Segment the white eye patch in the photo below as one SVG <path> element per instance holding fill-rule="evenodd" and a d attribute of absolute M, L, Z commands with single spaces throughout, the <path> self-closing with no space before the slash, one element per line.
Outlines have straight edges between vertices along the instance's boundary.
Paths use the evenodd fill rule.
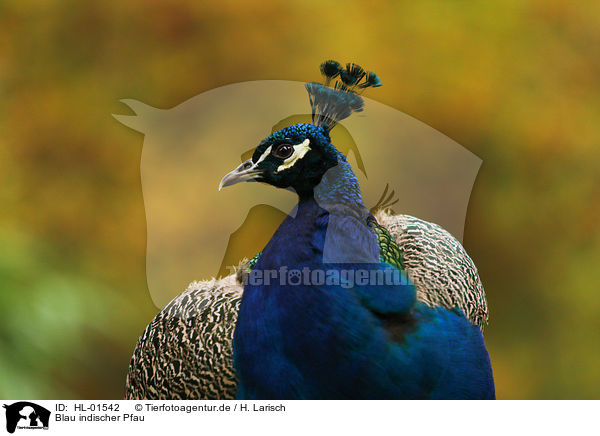
<path fill-rule="evenodd" d="M 310 140 L 307 138 L 301 143 L 293 146 L 295 152 L 281 164 L 277 169 L 278 173 L 279 172 L 292 167 L 299 159 L 303 158 L 310 149 Z"/>

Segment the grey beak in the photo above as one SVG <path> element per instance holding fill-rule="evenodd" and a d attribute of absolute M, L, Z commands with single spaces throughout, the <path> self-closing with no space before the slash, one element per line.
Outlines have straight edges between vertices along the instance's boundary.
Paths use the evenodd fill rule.
<path fill-rule="evenodd" d="M 244 181 L 252 181 L 262 173 L 262 171 L 256 169 L 256 164 L 253 163 L 251 158 L 240 165 L 235 169 L 223 177 L 219 185 L 219 191 L 224 187 L 230 186 Z"/>

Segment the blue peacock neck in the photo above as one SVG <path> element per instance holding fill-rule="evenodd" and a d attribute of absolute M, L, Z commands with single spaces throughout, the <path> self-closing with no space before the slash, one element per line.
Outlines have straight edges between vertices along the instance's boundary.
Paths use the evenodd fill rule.
<path fill-rule="evenodd" d="M 336 151 L 338 155 L 337 165 L 327 171 L 323 176 L 320 183 L 315 187 L 311 195 L 300 196 L 296 217 L 299 223 L 314 220 L 319 221 L 319 215 L 315 213 L 315 206 L 327 214 L 327 225 L 321 228 L 318 224 L 314 228 L 315 234 L 309 237 L 307 247 L 317 248 L 324 263 L 344 263 L 348 264 L 367 263 L 377 263 L 379 259 L 379 249 L 376 238 L 370 227 L 369 221 L 372 217 L 371 213 L 363 204 L 359 183 L 350 165 L 342 154 Z"/>
<path fill-rule="evenodd" d="M 326 209 L 331 206 L 338 205 L 346 206 L 360 209 L 365 208 L 362 199 L 359 183 L 350 165 L 343 154 L 335 150 L 337 157 L 337 165 L 326 171 L 322 178 L 320 183 L 313 189 L 314 198 L 320 206 Z"/>

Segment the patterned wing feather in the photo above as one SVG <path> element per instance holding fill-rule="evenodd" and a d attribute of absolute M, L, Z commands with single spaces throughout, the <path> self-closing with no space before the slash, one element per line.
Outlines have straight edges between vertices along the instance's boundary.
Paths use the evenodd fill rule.
<path fill-rule="evenodd" d="M 482 330 L 487 323 L 489 316 L 485 292 L 476 267 L 474 263 L 460 243 L 448 232 L 438 225 L 407 215 L 391 215 L 385 212 L 378 212 L 376 216 L 379 223 L 388 229 L 395 238 L 404 262 L 404 269 L 417 288 L 417 299 L 431 306 L 437 305 L 450 309 L 458 307 L 472 323 L 479 326 Z"/>
<path fill-rule="evenodd" d="M 192 282 L 185 291 L 169 303 L 154 319 L 147 327 L 139 339 L 131 360 L 126 381 L 125 399 L 233 399 L 237 388 L 237 381 L 232 365 L 232 340 L 243 289 L 233 275 L 220 280 Z"/>
<path fill-rule="evenodd" d="M 258 255 L 242 266 L 238 272 L 222 279 L 191 283 L 186 290 L 167 305 L 148 326 L 138 341 L 131 360 L 126 382 L 126 399 L 234 399 L 237 383 L 232 363 L 232 341 L 243 289 L 240 283 L 244 272 L 256 263 Z M 483 328 L 489 318 L 484 290 L 475 265 L 459 242 L 440 226 L 406 215 L 393 215 L 378 211 L 372 227 L 378 237 L 382 260 L 406 270 L 417 289 L 417 299 L 429 305 L 461 309 L 470 322 Z"/>

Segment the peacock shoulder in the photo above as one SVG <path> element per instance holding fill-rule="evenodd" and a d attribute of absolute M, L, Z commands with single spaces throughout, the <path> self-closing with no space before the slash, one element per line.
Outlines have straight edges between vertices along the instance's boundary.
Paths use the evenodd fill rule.
<path fill-rule="evenodd" d="M 471 322 L 483 329 L 488 322 L 489 317 L 486 296 L 478 271 L 474 263 L 458 240 L 440 226 L 409 215 L 392 215 L 384 211 L 379 211 L 376 215 L 377 221 L 389 230 L 395 239 L 400 251 L 404 269 L 417 288 L 417 299 L 430 306 L 440 306 L 450 309 L 459 308 Z"/>

